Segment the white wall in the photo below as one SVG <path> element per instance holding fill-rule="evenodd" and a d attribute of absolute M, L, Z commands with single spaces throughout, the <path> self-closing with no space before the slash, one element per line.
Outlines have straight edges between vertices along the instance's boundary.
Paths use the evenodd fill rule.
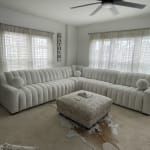
<path fill-rule="evenodd" d="M 66 58 L 67 58 L 66 60 L 66 64 L 69 65 L 76 64 L 77 62 L 77 56 L 76 58 L 77 54 L 77 27 L 72 27 L 74 26 L 67 25 L 66 28 L 66 40 L 67 38 L 66 43 L 67 41 L 66 46 L 67 44 L 66 51 L 67 51 L 66 55 L 67 53 Z"/>
<path fill-rule="evenodd" d="M 76 62 L 76 57 L 75 52 L 74 52 L 76 48 L 74 48 L 75 44 L 72 40 L 75 40 L 76 34 L 76 28 L 73 26 L 69 26 L 69 30 L 68 35 L 70 37 L 68 42 L 65 41 L 69 39 L 66 39 L 66 24 L 58 22 L 58 21 L 48 19 L 30 15 L 28 14 L 21 13 L 7 8 L 1 7 L 0 8 L 0 23 L 3 23 L 13 25 L 30 28 L 37 29 L 43 31 L 55 32 L 54 37 L 54 66 L 59 66 L 66 65 L 65 61 L 66 62 L 70 62 L 68 64 L 72 65 L 71 64 Z M 63 61 L 59 64 L 57 63 L 56 58 L 56 34 L 57 32 L 62 33 L 62 49 L 64 53 L 63 54 Z M 66 43 L 69 43 L 69 46 L 66 45 Z M 66 58 L 65 56 L 69 57 L 71 58 Z M 66 50 L 67 47 L 67 52 Z M 75 34 L 75 38 L 74 36 Z M 67 53 L 68 51 L 68 55 Z"/>
<path fill-rule="evenodd" d="M 45 31 L 53 32 L 55 33 L 54 38 L 54 64 L 55 66 L 62 65 L 70 65 L 75 64 L 88 65 L 89 51 L 89 38 L 88 33 L 95 32 L 115 31 L 119 30 L 123 30 L 139 28 L 145 28 L 150 27 L 150 16 L 143 16 L 134 18 L 118 20 L 109 22 L 93 24 L 79 27 L 76 27 L 69 25 L 53 20 L 43 18 L 26 14 L 20 13 L 11 9 L 3 8 L 0 5 L 0 22 L 2 23 L 20 26 L 25 27 L 32 28 Z M 63 51 L 63 59 L 62 63 L 58 64 L 56 60 L 56 33 L 59 33 L 58 32 L 62 33 Z"/>
<path fill-rule="evenodd" d="M 146 28 L 150 27 L 150 15 L 146 16 L 142 16 L 134 18 L 118 20 L 109 22 L 102 23 L 98 23 L 85 26 L 79 27 L 78 28 L 78 45 L 77 60 L 77 64 L 82 65 L 89 65 L 89 38 L 88 33 L 99 32 L 113 31 L 124 30 L 135 29 L 142 28 Z"/>

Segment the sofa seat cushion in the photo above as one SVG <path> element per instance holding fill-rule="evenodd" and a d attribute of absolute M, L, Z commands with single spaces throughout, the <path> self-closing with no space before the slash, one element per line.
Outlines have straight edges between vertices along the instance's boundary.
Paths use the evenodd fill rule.
<path fill-rule="evenodd" d="M 139 111 L 143 110 L 142 109 L 143 100 L 144 96 L 144 92 L 132 87 L 129 87 L 121 85 L 113 85 L 113 84 L 108 88 L 107 95 L 108 97 L 112 98 L 113 102 L 116 104 L 123 106 Z"/>
<path fill-rule="evenodd" d="M 75 81 L 71 79 L 63 79 L 61 80 L 53 81 L 49 82 L 34 84 L 25 86 L 19 90 L 20 95 L 19 93 L 19 111 L 31 107 L 47 102 L 51 100 L 53 100 L 60 96 L 67 94 L 71 92 L 75 91 Z"/>
<path fill-rule="evenodd" d="M 95 80 L 93 79 L 82 78 L 81 80 L 80 78 L 80 80 L 82 87 L 83 90 L 94 92 L 105 96 L 107 95 L 107 91 L 108 87 L 109 87 L 113 84 L 107 82 Z"/>

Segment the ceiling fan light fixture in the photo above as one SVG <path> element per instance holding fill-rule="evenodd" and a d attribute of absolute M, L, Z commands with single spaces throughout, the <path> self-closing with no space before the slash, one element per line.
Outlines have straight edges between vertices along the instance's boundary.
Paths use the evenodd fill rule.
<path fill-rule="evenodd" d="M 113 4 L 112 6 L 112 3 L 104 3 L 103 6 L 103 8 L 109 9 L 112 8 Z"/>
<path fill-rule="evenodd" d="M 105 8 L 111 10 L 113 14 L 116 14 L 114 15 L 118 14 L 118 12 L 116 8 L 116 6 L 121 6 L 130 8 L 143 9 L 147 6 L 144 4 L 137 3 L 133 2 L 128 2 L 128 0 L 94 0 L 97 2 L 89 3 L 85 4 L 76 6 L 75 7 L 71 7 L 71 9 L 83 7 L 88 6 L 94 5 L 98 5 L 98 7 L 96 7 L 96 9 L 89 15 L 92 16 L 94 15 L 103 8 Z"/>

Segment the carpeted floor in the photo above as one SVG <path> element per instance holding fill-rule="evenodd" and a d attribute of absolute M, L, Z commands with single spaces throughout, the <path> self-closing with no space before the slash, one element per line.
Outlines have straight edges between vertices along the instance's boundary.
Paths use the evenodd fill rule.
<path fill-rule="evenodd" d="M 12 144 L 16 144 L 32 146 L 38 146 L 42 150 L 93 150 L 93 148 L 86 144 L 79 137 L 69 138 L 66 136 L 69 130 L 69 129 L 62 127 L 60 121 L 59 116 L 56 110 L 56 105 L 53 103 L 47 103 L 47 104 L 19 113 L 15 115 L 11 115 L 4 110 L 1 106 L 0 109 L 0 144 L 7 142 Z M 150 117 L 118 106 L 113 105 L 111 113 L 114 122 L 119 124 L 119 128 L 118 135 L 116 136 L 120 150 L 150 150 Z M 90 142 L 93 144 L 95 144 L 96 150 L 101 150 L 98 144 Z M 105 149 L 110 150 L 114 150 L 110 147 Z"/>

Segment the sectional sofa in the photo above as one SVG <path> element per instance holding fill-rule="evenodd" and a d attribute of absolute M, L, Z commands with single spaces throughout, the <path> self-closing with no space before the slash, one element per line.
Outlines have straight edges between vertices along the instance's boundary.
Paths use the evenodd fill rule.
<path fill-rule="evenodd" d="M 6 72 L 0 75 L 0 104 L 6 108 L 12 114 L 47 102 L 55 99 L 58 97 L 81 89 L 94 92 L 103 95 L 110 97 L 113 101 L 116 104 L 141 112 L 145 114 L 150 115 L 150 87 L 146 90 L 138 90 L 136 87 L 136 83 L 138 79 L 147 79 L 150 83 L 150 75 L 142 74 L 129 73 L 125 73 L 117 71 L 101 69 L 94 69 L 86 67 L 76 66 L 71 67 L 63 67 L 50 69 L 34 70 L 14 71 L 10 72 Z M 76 70 L 80 70 L 81 74 L 81 78 L 80 75 L 76 73 Z"/>

